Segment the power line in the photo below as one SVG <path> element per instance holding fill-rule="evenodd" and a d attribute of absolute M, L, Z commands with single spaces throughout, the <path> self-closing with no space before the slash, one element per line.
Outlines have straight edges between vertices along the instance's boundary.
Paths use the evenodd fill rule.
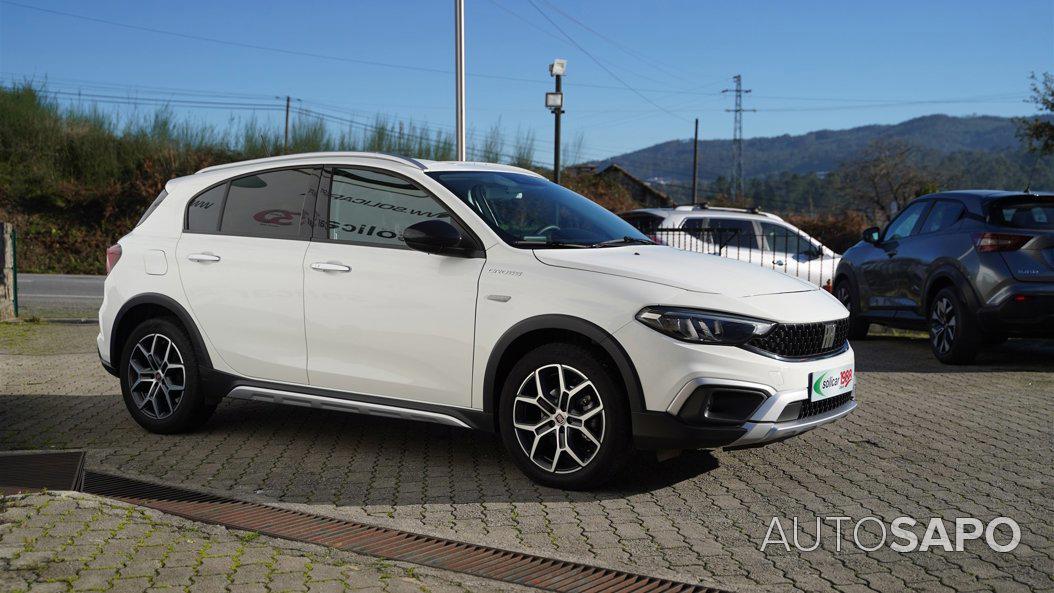
<path fill-rule="evenodd" d="M 632 56 L 673 77 L 686 82 L 691 80 L 667 69 L 659 62 L 645 55 L 640 52 L 621 43 L 594 29 L 560 8 L 556 5 L 548 0 L 541 0 L 547 5 L 554 10 L 587 31 L 593 34 L 619 49 L 628 55 Z"/>
<path fill-rule="evenodd" d="M 627 83 L 577 42 L 569 35 L 557 24 L 536 4 L 534 0 L 527 0 L 544 18 L 576 47 L 584 53 L 611 76 L 629 90 L 635 93 L 643 100 L 661 110 L 678 119 L 685 120 L 683 117 L 667 110 L 663 107 L 646 96 L 638 90 Z"/>
<path fill-rule="evenodd" d="M 446 69 L 350 58 L 313 52 L 247 43 L 178 32 L 128 23 L 29 5 L 12 0 L 0 0 L 0 3 L 25 9 L 139 31 L 203 42 L 276 53 L 379 67 L 448 75 L 454 72 Z M 466 73 L 469 77 L 534 84 L 548 84 L 547 80 L 482 73 Z M 639 93 L 636 89 L 621 86 L 582 82 L 577 82 L 576 86 L 613 90 L 628 90 Z M 653 92 L 687 93 L 676 89 L 644 89 Z M 702 95 L 707 93 L 694 93 Z"/>

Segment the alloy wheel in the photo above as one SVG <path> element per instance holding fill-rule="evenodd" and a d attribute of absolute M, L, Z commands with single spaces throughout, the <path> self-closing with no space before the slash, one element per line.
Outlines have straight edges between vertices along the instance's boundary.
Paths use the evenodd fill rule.
<path fill-rule="evenodd" d="M 606 420 L 604 406 L 596 387 L 583 373 L 567 365 L 552 364 L 538 368 L 527 377 L 519 387 L 513 406 L 513 424 L 518 442 L 524 452 L 533 463 L 547 472 L 559 474 L 573 473 L 587 466 L 599 452 L 605 436 Z"/>
<path fill-rule="evenodd" d="M 934 349 L 940 354 L 946 354 L 952 347 L 956 338 L 957 328 L 957 319 L 954 305 L 949 298 L 942 296 L 933 303 L 931 314 L 931 338 Z"/>
<path fill-rule="evenodd" d="M 135 346 L 130 357 L 127 371 L 132 399 L 139 411 L 148 417 L 160 420 L 171 416 L 179 405 L 186 387 L 186 374 L 182 356 L 177 347 L 170 339 L 162 334 L 157 333 L 144 336 Z"/>

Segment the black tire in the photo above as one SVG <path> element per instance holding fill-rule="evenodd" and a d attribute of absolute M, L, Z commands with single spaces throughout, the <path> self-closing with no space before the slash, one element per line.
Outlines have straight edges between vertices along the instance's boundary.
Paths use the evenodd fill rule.
<path fill-rule="evenodd" d="M 849 340 L 858 340 L 866 338 L 871 324 L 865 319 L 861 318 L 859 306 L 859 296 L 855 285 L 847 279 L 842 278 L 835 284 L 833 295 L 850 311 L 850 320 L 848 336 Z"/>
<path fill-rule="evenodd" d="M 171 434 L 192 431 L 206 422 L 215 410 L 215 406 L 206 403 L 199 377 L 198 363 L 191 341 L 177 322 L 167 318 L 145 320 L 131 332 L 123 347 L 120 360 L 119 375 L 125 404 L 134 420 L 148 431 L 161 434 Z M 158 373 L 161 373 L 162 381 L 157 381 Z M 177 389 L 182 380 L 183 389 Z"/>
<path fill-rule="evenodd" d="M 981 346 L 981 337 L 976 316 L 967 306 L 957 290 L 952 287 L 944 287 L 930 301 L 927 312 L 931 350 L 938 360 L 947 364 L 969 364 L 976 356 Z"/>
<path fill-rule="evenodd" d="M 609 481 L 630 457 L 630 425 L 625 391 L 613 369 L 608 368 L 593 351 L 575 344 L 555 343 L 541 346 L 531 351 L 515 364 L 504 381 L 499 404 L 499 425 L 503 443 L 516 464 L 529 478 L 542 485 L 571 490 L 594 489 Z M 540 373 L 544 402 L 537 401 L 536 371 Z M 564 373 L 564 390 L 559 390 L 559 374 Z M 523 429 L 524 425 L 537 426 L 535 432 Z M 558 400 L 551 387 L 561 392 Z"/>

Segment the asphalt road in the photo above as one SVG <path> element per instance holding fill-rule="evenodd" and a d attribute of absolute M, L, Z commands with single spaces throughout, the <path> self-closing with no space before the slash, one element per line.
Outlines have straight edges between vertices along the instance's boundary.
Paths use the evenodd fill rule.
<path fill-rule="evenodd" d="M 19 274 L 17 278 L 20 310 L 21 316 L 37 316 L 45 318 L 70 317 L 94 317 L 102 303 L 104 276 L 43 274 Z"/>

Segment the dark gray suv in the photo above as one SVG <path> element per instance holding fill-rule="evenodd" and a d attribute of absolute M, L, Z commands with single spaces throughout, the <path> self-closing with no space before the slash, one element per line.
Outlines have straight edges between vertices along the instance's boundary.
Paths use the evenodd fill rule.
<path fill-rule="evenodd" d="M 867 228 L 862 241 L 846 251 L 836 271 L 834 293 L 851 312 L 850 338 L 864 338 L 871 323 L 929 331 L 933 354 L 944 363 L 970 363 L 982 345 L 999 343 L 1011 336 L 1054 337 L 1054 194 L 975 190 L 966 190 L 927 195 L 910 202 L 884 229 Z"/>

